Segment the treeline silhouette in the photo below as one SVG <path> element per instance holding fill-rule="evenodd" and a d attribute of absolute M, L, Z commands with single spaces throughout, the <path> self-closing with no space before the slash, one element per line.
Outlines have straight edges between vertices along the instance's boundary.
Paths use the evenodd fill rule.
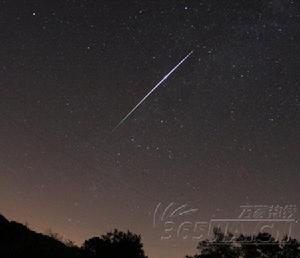
<path fill-rule="evenodd" d="M 235 237 L 232 233 L 224 234 L 219 228 L 215 228 L 213 234 L 214 232 L 213 240 L 205 240 L 200 242 L 197 247 L 198 254 L 191 256 L 186 256 L 186 258 L 300 258 L 300 243 L 295 239 L 285 236 L 280 242 L 267 233 L 259 233 L 253 236 L 246 236 L 242 235 Z"/>
<path fill-rule="evenodd" d="M 70 241 L 63 242 L 61 238 L 56 234 L 50 233 L 50 236 L 34 232 L 27 227 L 19 223 L 13 221 L 9 221 L 0 214 L 0 258 L 99 258 L 147 258 L 143 249 L 143 245 L 141 241 L 141 236 L 130 232 L 131 231 L 123 232 L 117 230 L 98 237 L 94 237 L 85 241 L 81 247 L 77 247 Z M 264 233 L 260 233 L 255 236 L 246 236 L 242 235 L 235 237 L 231 234 L 225 234 L 219 229 L 215 229 L 213 239 L 200 242 L 197 247 L 198 253 L 193 256 L 186 256 L 186 258 L 300 258 L 300 243 L 295 239 L 286 237 L 280 242 L 275 240 L 270 234 Z"/>
<path fill-rule="evenodd" d="M 104 258 L 146 258 L 140 236 L 127 231 L 128 232 L 122 232 L 117 230 L 98 237 L 94 237 L 85 241 L 83 245 L 80 248 L 72 244 L 72 242 L 63 243 L 61 240 L 57 239 L 57 235 L 53 234 L 50 236 L 34 232 L 27 227 L 19 223 L 12 221 L 8 221 L 4 216 L 0 215 L 0 258 L 95 258 L 99 257 Z"/>

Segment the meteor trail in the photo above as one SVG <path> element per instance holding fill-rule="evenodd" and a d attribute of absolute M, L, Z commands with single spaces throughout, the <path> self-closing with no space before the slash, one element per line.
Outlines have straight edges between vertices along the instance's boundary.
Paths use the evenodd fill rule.
<path fill-rule="evenodd" d="M 112 131 L 114 131 L 125 122 L 128 117 L 146 100 L 152 93 L 153 92 L 169 77 L 184 61 L 193 53 L 193 49 L 189 54 L 184 57 L 171 71 L 166 75 L 150 90 L 138 103 L 121 121 L 114 127 Z"/>

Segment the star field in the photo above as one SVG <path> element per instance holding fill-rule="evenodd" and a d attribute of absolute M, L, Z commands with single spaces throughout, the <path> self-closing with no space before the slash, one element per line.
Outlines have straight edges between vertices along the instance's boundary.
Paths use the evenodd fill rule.
<path fill-rule="evenodd" d="M 0 25 L 1 29 L 0 68 L 0 194 L 1 212 L 11 218 L 23 222 L 40 231 L 50 228 L 81 244 L 84 239 L 117 228 L 141 233 L 147 254 L 151 257 L 181 257 L 195 250 L 196 244 L 176 242 L 171 247 L 160 240 L 152 226 L 152 214 L 158 202 L 183 204 L 188 202 L 200 210 L 199 217 L 208 218 L 218 211 L 232 218 L 237 207 L 247 204 L 295 204 L 299 206 L 299 82 L 300 55 L 299 42 L 300 31 L 299 2 L 290 0 L 190 1 L 70 1 L 6 1 L 0 0 Z M 172 76 L 139 107 L 122 126 L 112 133 L 114 127 L 155 84 L 192 50 L 193 54 Z"/>

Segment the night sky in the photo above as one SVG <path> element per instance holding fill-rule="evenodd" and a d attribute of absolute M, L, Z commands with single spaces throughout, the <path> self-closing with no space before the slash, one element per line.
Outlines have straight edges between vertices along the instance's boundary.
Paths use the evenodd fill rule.
<path fill-rule="evenodd" d="M 153 211 L 160 201 L 166 206 L 172 201 L 179 205 L 186 203 L 199 210 L 197 218 L 205 220 L 214 216 L 235 217 L 240 205 L 293 204 L 300 206 L 299 114 L 300 50 L 300 3 L 292 0 L 246 0 L 226 1 L 208 0 L 120 1 L 96 0 L 50 1 L 0 0 L 0 7 L 0 212 L 11 219 L 28 223 L 30 227 L 40 232 L 50 229 L 80 244 L 87 238 L 104 233 L 115 228 L 141 233 L 147 255 L 153 258 L 179 258 L 195 252 L 196 242 L 183 243 L 178 240 L 168 244 L 160 240 L 160 233 L 152 225 Z M 129 111 L 190 51 L 195 51 L 118 129 L 111 131 Z"/>

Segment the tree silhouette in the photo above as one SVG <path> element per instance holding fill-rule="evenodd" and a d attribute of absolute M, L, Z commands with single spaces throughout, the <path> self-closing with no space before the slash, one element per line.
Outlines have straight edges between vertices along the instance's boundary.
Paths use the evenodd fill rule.
<path fill-rule="evenodd" d="M 37 233 L 29 229 L 28 227 L 16 222 L 8 220 L 0 214 L 0 258 L 53 258 L 98 258 L 146 258 L 140 236 L 132 233 L 130 231 L 124 232 L 116 230 L 99 237 L 94 237 L 86 241 L 81 248 L 75 246 L 73 242 L 69 240 L 65 240 L 57 234 L 54 233 L 50 230 L 47 235 Z"/>
<path fill-rule="evenodd" d="M 248 236 L 240 235 L 239 237 L 235 237 L 231 234 L 226 234 L 222 233 L 220 229 L 214 229 L 214 235 L 213 240 L 209 241 L 209 240 L 202 241 L 197 245 L 198 254 L 191 256 L 186 256 L 186 258 L 300 258 L 300 245 L 297 240 L 286 237 L 280 242 L 276 241 L 270 234 L 266 233 L 260 233 L 254 236 Z"/>
<path fill-rule="evenodd" d="M 240 245 L 241 252 L 244 258 L 256 258 L 265 257 L 277 257 L 281 251 L 280 245 L 279 242 L 274 239 L 270 234 L 266 233 L 259 233 L 255 236 L 245 236 L 241 235 L 238 239 L 238 241 Z"/>
<path fill-rule="evenodd" d="M 85 241 L 81 248 L 76 247 L 71 241 L 63 242 L 49 236 L 37 233 L 29 229 L 28 227 L 13 221 L 9 221 L 0 214 L 0 257 L 3 258 L 51 258 L 55 257 L 60 258 L 139 258 L 146 258 L 143 248 L 140 235 L 133 234 L 129 231 L 125 232 L 115 230 L 99 237 L 94 237 Z M 279 242 L 274 239 L 270 234 L 262 233 L 253 236 L 241 235 L 237 237 L 230 233 L 226 234 L 219 229 L 213 229 L 214 236 L 212 240 L 201 241 L 197 246 L 198 254 L 191 256 L 186 256 L 186 258 L 300 258 L 300 243 L 295 239 L 290 238 L 286 236 Z M 52 235 L 57 237 L 57 234 Z"/>
<path fill-rule="evenodd" d="M 285 257 L 292 258 L 300 258 L 300 243 L 295 239 L 288 238 L 287 235 L 284 239 L 283 244 L 281 247 L 281 251 L 278 257 L 279 258 L 287 258 Z"/>
<path fill-rule="evenodd" d="M 92 258 L 100 257 L 111 258 L 146 258 L 143 248 L 143 244 L 141 242 L 141 237 L 128 231 L 125 233 L 121 231 L 116 230 L 106 234 L 99 237 L 94 237 L 86 241 L 85 242 L 82 248 L 83 253 L 82 254 L 83 257 Z"/>
<path fill-rule="evenodd" d="M 239 251 L 240 251 L 237 247 L 233 245 L 233 239 L 234 239 L 232 234 L 225 235 L 219 228 L 215 228 L 213 231 L 214 236 L 212 241 L 205 240 L 200 242 L 197 247 L 199 254 L 192 256 L 186 256 L 186 258 L 239 258 Z"/>

